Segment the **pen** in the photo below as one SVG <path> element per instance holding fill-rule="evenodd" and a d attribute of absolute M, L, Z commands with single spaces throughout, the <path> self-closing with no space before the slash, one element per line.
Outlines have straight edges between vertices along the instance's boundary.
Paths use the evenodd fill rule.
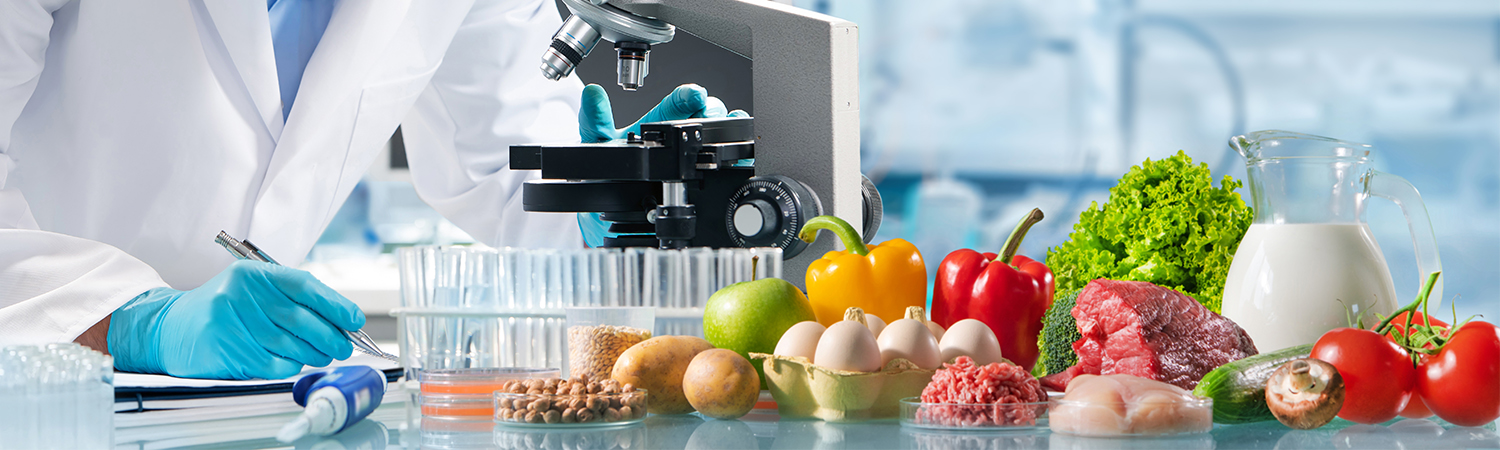
<path fill-rule="evenodd" d="M 281 265 L 249 241 L 243 241 L 237 240 L 229 235 L 225 231 L 221 231 L 214 240 L 238 259 L 258 261 L 277 265 Z M 380 349 L 369 335 L 361 330 L 342 330 L 356 350 L 391 361 L 399 362 L 397 357 Z"/>

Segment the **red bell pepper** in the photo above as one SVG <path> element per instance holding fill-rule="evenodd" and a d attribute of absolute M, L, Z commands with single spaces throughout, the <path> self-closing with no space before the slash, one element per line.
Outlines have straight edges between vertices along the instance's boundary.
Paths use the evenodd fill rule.
<path fill-rule="evenodd" d="M 970 318 L 983 322 L 995 333 L 1000 343 L 1003 356 L 1030 371 L 1038 357 L 1037 338 L 1042 329 L 1042 318 L 1052 302 L 1055 288 L 1053 274 L 1045 265 L 1024 256 L 1014 255 L 1029 228 L 1044 217 L 1040 209 L 1033 209 L 1010 235 L 1001 254 L 979 252 L 969 249 L 957 250 L 946 256 L 938 270 L 932 305 L 932 320 L 946 328 L 958 321 Z"/>

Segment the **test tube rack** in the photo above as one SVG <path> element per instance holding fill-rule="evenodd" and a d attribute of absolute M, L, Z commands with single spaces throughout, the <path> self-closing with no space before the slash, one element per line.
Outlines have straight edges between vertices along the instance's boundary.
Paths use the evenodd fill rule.
<path fill-rule="evenodd" d="M 649 306 L 657 308 L 654 335 L 702 335 L 703 308 L 714 291 L 732 283 L 782 275 L 782 254 L 779 248 L 694 248 L 667 250 L 648 248 L 608 248 L 575 250 L 496 248 L 468 246 L 419 246 L 398 250 L 402 305 L 391 313 L 398 318 L 398 337 L 401 362 L 411 380 L 420 370 L 501 367 L 568 368 L 563 308 L 586 306 Z"/>

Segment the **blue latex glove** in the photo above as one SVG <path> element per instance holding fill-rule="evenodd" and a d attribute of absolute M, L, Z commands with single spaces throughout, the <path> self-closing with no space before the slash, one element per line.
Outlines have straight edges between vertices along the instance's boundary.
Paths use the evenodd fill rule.
<path fill-rule="evenodd" d="M 603 241 L 605 237 L 615 237 L 608 230 L 609 225 L 601 217 L 601 213 L 579 213 L 577 216 L 578 225 L 583 236 L 585 244 L 588 248 L 598 248 L 603 246 Z"/>
<path fill-rule="evenodd" d="M 640 134 L 640 125 L 646 123 L 693 118 L 749 117 L 743 110 L 728 111 L 720 99 L 708 95 L 707 90 L 695 84 L 685 84 L 677 87 L 655 107 L 634 123 L 627 127 L 616 130 L 611 105 L 606 91 L 597 84 L 589 84 L 583 89 L 579 117 L 579 134 L 582 142 L 601 142 L 625 138 L 628 133 Z M 582 213 L 577 217 L 586 245 L 593 248 L 601 247 L 605 236 L 613 236 L 608 231 L 608 224 L 603 221 L 598 213 Z"/>
<path fill-rule="evenodd" d="M 335 359 L 347 359 L 354 348 L 339 328 L 356 331 L 364 326 L 366 318 L 358 307 L 305 271 L 261 262 L 239 260 L 201 286 L 189 291 L 160 288 L 149 290 L 112 313 L 107 340 L 117 368 L 132 372 L 165 374 L 189 378 L 240 379 L 258 378 L 275 379 L 290 377 L 300 372 L 304 365 L 325 366 Z"/>
<path fill-rule="evenodd" d="M 741 110 L 728 111 L 722 101 L 715 97 L 711 97 L 704 88 L 695 84 L 685 84 L 676 88 L 655 107 L 634 123 L 627 127 L 616 130 L 610 100 L 603 88 L 595 84 L 590 84 L 583 89 L 579 120 L 579 134 L 582 142 L 602 142 L 615 139 L 624 139 L 629 132 L 639 134 L 641 124 L 646 123 L 693 118 L 748 117 L 748 114 Z"/>

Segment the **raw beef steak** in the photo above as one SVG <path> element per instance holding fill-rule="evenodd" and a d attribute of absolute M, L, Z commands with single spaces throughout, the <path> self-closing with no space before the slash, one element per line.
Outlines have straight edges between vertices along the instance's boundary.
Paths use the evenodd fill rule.
<path fill-rule="evenodd" d="M 1082 337 L 1072 345 L 1078 356 L 1078 363 L 1064 372 L 1045 377 L 1041 381 L 1046 388 L 1062 391 L 1073 377 L 1082 374 L 1128 374 L 1161 381 L 1191 390 L 1206 373 L 1225 363 L 1257 354 L 1255 346 L 1246 332 L 1230 320 L 1210 311 L 1190 297 L 1171 289 L 1144 282 L 1105 280 L 1091 281 L 1081 292 L 1071 313 Z"/>

